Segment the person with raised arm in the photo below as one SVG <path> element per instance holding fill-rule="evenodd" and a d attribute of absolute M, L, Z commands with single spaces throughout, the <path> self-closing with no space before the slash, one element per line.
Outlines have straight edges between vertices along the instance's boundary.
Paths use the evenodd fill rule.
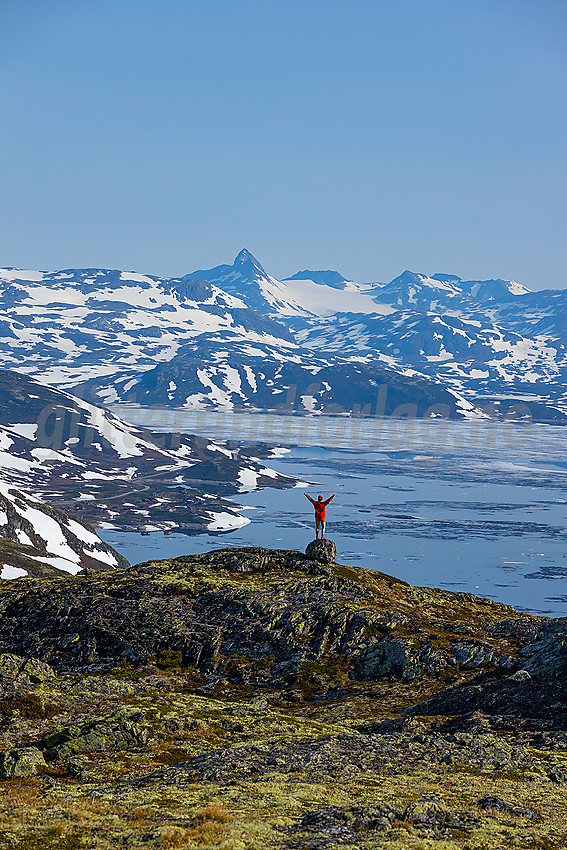
<path fill-rule="evenodd" d="M 319 533 L 321 529 L 321 539 L 325 539 L 325 529 L 326 525 L 325 514 L 325 506 L 333 499 L 336 494 L 331 495 L 328 499 L 323 500 L 322 495 L 319 495 L 317 500 L 315 500 L 306 493 L 304 494 L 313 505 L 315 513 L 316 539 L 319 539 Z"/>

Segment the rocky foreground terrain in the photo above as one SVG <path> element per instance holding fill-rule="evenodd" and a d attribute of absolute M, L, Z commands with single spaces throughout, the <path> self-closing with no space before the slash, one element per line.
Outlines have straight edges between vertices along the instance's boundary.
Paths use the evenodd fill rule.
<path fill-rule="evenodd" d="M 304 553 L 253 548 L 229 549 L 96 573 L 86 570 L 75 576 L 26 578 L 0 583 L 0 846 L 15 850 L 93 848 L 310 848 L 424 848 L 485 850 L 509 847 L 546 848 L 567 847 L 567 621 L 533 617 L 471 594 L 413 587 L 383 573 L 334 563 L 332 547 L 319 544 Z"/>

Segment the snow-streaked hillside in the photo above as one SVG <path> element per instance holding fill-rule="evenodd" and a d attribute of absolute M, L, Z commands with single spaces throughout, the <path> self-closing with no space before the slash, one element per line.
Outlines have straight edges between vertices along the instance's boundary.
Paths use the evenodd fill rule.
<path fill-rule="evenodd" d="M 234 450 L 209 440 L 188 435 L 155 434 L 128 424 L 108 411 L 14 372 L 0 371 L 0 475 L 5 483 L 40 497 L 50 505 L 70 510 L 100 528 L 149 531 L 157 530 L 194 532 L 238 527 L 247 521 L 238 512 L 238 506 L 222 497 L 263 486 L 287 487 L 296 482 L 280 475 L 252 457 L 238 457 Z"/>
<path fill-rule="evenodd" d="M 125 559 L 99 538 L 94 529 L 81 520 L 72 517 L 29 496 L 0 480 L 0 578 L 11 580 L 25 576 L 58 575 L 66 573 L 75 574 L 83 569 L 106 570 L 127 565 Z"/>
<path fill-rule="evenodd" d="M 483 414 L 459 394 L 410 370 L 392 369 L 372 356 L 366 358 L 316 357 L 302 349 L 295 357 L 285 357 L 276 351 L 232 349 L 228 359 L 224 350 L 220 354 L 214 345 L 206 342 L 194 348 L 187 346 L 171 361 L 143 374 L 130 393 L 135 389 L 137 403 L 169 405 L 194 410 L 266 410 L 286 413 L 378 415 L 413 415 L 426 418 L 441 416 L 456 419 L 482 418 Z"/>
<path fill-rule="evenodd" d="M 456 315 L 401 310 L 388 317 L 350 314 L 338 315 L 297 333 L 303 346 L 329 353 L 335 351 L 354 356 L 378 353 L 382 361 L 393 366 L 410 366 L 420 373 L 442 382 L 466 397 L 492 399 L 504 395 L 527 402 L 552 405 L 547 412 L 540 411 L 542 418 L 556 421 L 562 417 L 553 413 L 553 407 L 564 409 L 567 377 L 567 359 L 565 347 L 542 336 L 527 337 L 488 321 L 469 319 Z"/>

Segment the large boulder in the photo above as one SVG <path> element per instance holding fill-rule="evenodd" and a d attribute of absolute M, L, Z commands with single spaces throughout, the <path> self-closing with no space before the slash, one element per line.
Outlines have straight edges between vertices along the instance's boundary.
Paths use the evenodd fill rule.
<path fill-rule="evenodd" d="M 33 776 L 38 772 L 38 768 L 45 767 L 46 765 L 43 755 L 38 748 L 31 746 L 14 749 L 8 752 L 0 753 L 0 779 L 4 780 L 12 778 Z"/>
<path fill-rule="evenodd" d="M 71 758 L 78 754 L 98 751 L 121 750 L 146 744 L 149 734 L 143 712 L 126 706 L 117 709 L 101 718 L 90 721 L 86 724 L 67 727 L 44 737 L 37 745 L 43 752 L 48 762 L 56 759 Z"/>
<path fill-rule="evenodd" d="M 325 563 L 331 563 L 336 559 L 337 553 L 337 548 L 333 541 L 325 538 L 312 540 L 306 548 L 305 552 L 308 557 Z"/>

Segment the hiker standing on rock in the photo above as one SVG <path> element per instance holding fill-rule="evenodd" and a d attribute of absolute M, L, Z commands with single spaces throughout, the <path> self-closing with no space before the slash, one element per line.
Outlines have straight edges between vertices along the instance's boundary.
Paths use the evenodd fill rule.
<path fill-rule="evenodd" d="M 325 539 L 325 529 L 326 525 L 325 516 L 325 506 L 333 499 L 336 494 L 331 495 L 327 500 L 323 501 L 322 495 L 319 495 L 317 500 L 312 499 L 307 493 L 304 494 L 313 505 L 315 512 L 316 539 L 319 539 L 319 532 L 321 527 L 321 539 Z"/>

